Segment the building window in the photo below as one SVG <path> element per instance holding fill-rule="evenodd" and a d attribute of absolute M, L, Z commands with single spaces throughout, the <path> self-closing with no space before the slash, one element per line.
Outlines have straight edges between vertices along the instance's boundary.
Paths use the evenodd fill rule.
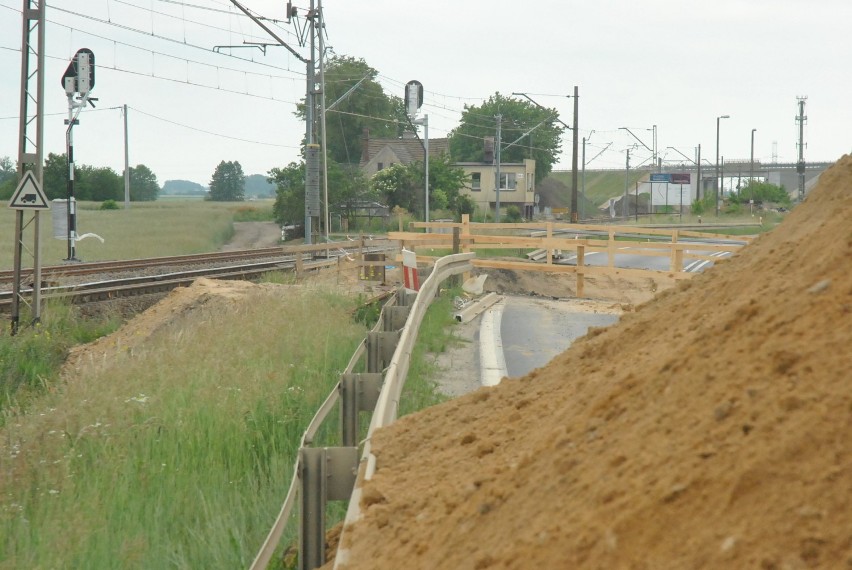
<path fill-rule="evenodd" d="M 472 172 L 471 175 L 471 191 L 481 191 L 481 172 Z"/>
<path fill-rule="evenodd" d="M 517 177 L 516 173 L 501 173 L 500 178 L 500 190 L 506 190 L 511 191 L 516 189 L 517 185 Z"/>
<path fill-rule="evenodd" d="M 382 170 L 384 166 L 382 162 L 378 162 L 377 165 L 377 171 L 381 171 Z"/>

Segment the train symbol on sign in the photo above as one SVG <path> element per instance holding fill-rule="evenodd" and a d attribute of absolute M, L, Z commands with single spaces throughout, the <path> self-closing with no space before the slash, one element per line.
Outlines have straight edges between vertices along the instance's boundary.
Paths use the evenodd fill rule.
<path fill-rule="evenodd" d="M 35 204 L 37 199 L 36 194 L 32 193 L 27 193 L 22 196 L 21 201 L 22 203 L 26 203 Z"/>

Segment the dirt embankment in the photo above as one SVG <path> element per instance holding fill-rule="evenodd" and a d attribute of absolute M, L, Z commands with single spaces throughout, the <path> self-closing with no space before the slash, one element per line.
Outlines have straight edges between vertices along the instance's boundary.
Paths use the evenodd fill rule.
<path fill-rule="evenodd" d="M 481 390 L 401 420 L 373 437 L 379 471 L 364 488 L 364 519 L 347 529 L 344 542 L 352 551 L 346 569 L 625 568 L 757 568 L 761 569 L 852 568 L 852 388 L 852 157 L 846 156 L 822 175 L 819 185 L 779 228 L 755 241 L 735 258 L 662 294 L 608 329 L 591 333 L 545 367 L 523 378 Z"/>

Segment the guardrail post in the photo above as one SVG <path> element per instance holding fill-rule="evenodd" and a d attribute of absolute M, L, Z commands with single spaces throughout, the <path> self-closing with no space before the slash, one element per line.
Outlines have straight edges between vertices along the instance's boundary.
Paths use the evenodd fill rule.
<path fill-rule="evenodd" d="M 368 332 L 367 339 L 367 372 L 372 373 L 380 373 L 390 362 L 392 358 L 400 337 L 399 331 L 387 332 Z"/>
<path fill-rule="evenodd" d="M 410 307 L 415 301 L 417 296 L 417 292 L 408 290 L 404 288 L 400 288 L 397 292 L 397 305 L 400 306 Z"/>
<path fill-rule="evenodd" d="M 359 432 L 359 411 L 373 412 L 377 402 L 383 381 L 383 376 L 379 373 L 346 373 L 341 376 L 341 381 L 339 386 L 341 403 L 341 443 L 347 447 L 357 447 Z"/>
<path fill-rule="evenodd" d="M 470 219 L 469 214 L 462 214 L 462 229 L 460 238 L 461 240 L 461 249 L 462 253 L 468 253 L 472 250 L 470 246 L 472 239 L 470 233 Z M 462 282 L 467 281 L 471 276 L 471 272 L 466 272 L 462 274 Z"/>
<path fill-rule="evenodd" d="M 299 473 L 301 485 L 300 504 L 299 570 L 313 570 L 322 566 L 325 562 L 325 517 L 326 505 L 329 500 L 345 500 L 350 497 L 354 486 L 358 465 L 358 449 L 353 447 L 310 448 L 302 447 L 299 451 Z"/>
<path fill-rule="evenodd" d="M 452 228 L 452 249 L 454 255 L 460 253 L 461 240 L 460 239 L 460 227 L 456 226 Z M 456 287 L 460 285 L 460 277 L 457 275 L 450 278 L 450 286 Z"/>
<path fill-rule="evenodd" d="M 385 306 L 382 312 L 383 325 L 382 330 L 387 332 L 392 331 L 396 331 L 403 328 L 410 313 L 411 309 L 411 305 L 403 306 L 395 305 L 393 306 Z"/>
<path fill-rule="evenodd" d="M 304 270 L 304 265 L 301 251 L 296 253 L 295 260 L 295 270 L 297 278 L 303 274 Z"/>

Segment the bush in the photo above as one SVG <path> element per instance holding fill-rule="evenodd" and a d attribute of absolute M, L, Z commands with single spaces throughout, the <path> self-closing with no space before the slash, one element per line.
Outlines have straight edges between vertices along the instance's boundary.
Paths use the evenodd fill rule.
<path fill-rule="evenodd" d="M 515 205 L 511 205 L 506 208 L 506 213 L 504 217 L 504 221 L 512 223 L 516 223 L 522 221 L 522 216 L 519 208 Z"/>
<path fill-rule="evenodd" d="M 120 208 L 116 201 L 112 199 L 104 201 L 101 205 L 99 209 L 102 210 L 116 210 L 120 209 Z"/>

